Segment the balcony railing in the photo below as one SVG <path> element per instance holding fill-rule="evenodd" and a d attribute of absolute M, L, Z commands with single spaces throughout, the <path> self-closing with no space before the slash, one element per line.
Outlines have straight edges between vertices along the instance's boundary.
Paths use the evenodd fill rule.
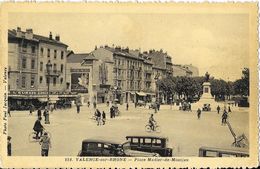
<path fill-rule="evenodd" d="M 45 75 L 48 76 L 59 76 L 63 73 L 61 71 L 55 70 L 50 70 L 48 74 L 47 70 L 45 70 Z"/>

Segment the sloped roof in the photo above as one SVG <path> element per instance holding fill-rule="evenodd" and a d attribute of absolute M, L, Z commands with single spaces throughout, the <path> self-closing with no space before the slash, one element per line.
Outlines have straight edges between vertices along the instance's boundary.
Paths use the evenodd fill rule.
<path fill-rule="evenodd" d="M 54 39 L 49 39 L 49 37 L 41 36 L 43 35 L 38 35 L 33 33 L 33 39 L 31 40 L 45 41 L 43 42 L 53 43 L 61 45 L 68 47 L 69 46 L 61 42 Z M 25 38 L 23 37 L 17 37 L 17 33 L 16 30 L 8 30 L 8 37 L 17 38 Z M 26 33 L 24 31 L 20 31 L 24 34 Z"/>
<path fill-rule="evenodd" d="M 96 58 L 91 54 L 87 53 L 83 53 L 77 54 L 74 53 L 70 54 L 67 58 L 67 63 L 82 63 L 84 59 L 85 60 L 93 60 Z"/>
<path fill-rule="evenodd" d="M 184 67 L 182 66 L 184 65 L 179 65 L 173 64 L 173 67 L 178 68 L 185 71 L 189 73 L 192 73 L 192 71 Z"/>
<path fill-rule="evenodd" d="M 53 43 L 54 43 L 66 46 L 66 47 L 69 46 L 61 42 L 54 39 L 55 38 L 49 39 L 49 37 L 47 37 L 39 35 L 33 34 L 33 36 L 34 38 L 39 40 L 40 41 L 48 42 Z"/>
<path fill-rule="evenodd" d="M 150 53 L 147 55 L 151 58 L 154 65 L 152 65 L 156 68 L 162 69 L 166 69 L 166 64 L 165 57 L 166 57 L 164 53 L 157 51 L 155 51 Z"/>

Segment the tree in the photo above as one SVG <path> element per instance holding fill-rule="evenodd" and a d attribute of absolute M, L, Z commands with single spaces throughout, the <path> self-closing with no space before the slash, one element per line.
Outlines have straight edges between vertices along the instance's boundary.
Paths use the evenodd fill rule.
<path fill-rule="evenodd" d="M 234 91 L 235 94 L 243 96 L 249 96 L 249 70 L 248 68 L 244 68 L 244 70 L 242 70 L 242 75 L 241 79 L 236 80 L 233 85 Z"/>

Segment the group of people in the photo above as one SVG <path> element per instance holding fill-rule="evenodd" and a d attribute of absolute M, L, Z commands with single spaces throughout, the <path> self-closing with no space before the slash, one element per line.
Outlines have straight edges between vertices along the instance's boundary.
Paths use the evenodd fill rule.
<path fill-rule="evenodd" d="M 40 140 L 39 143 L 41 146 L 41 155 L 44 156 L 48 156 L 49 150 L 50 147 L 51 149 L 51 142 L 50 137 L 47 132 L 43 132 L 44 130 L 44 128 L 42 124 L 41 123 L 42 118 L 40 117 L 38 117 L 38 118 L 34 124 L 33 130 L 36 132 L 35 137 L 36 140 Z"/>
<path fill-rule="evenodd" d="M 118 105 L 112 105 L 110 108 L 110 118 L 115 118 L 117 114 L 118 115 L 119 114 L 119 110 L 117 106 Z"/>
<path fill-rule="evenodd" d="M 228 113 L 231 113 L 231 108 L 232 107 L 228 106 L 228 112 L 226 106 L 224 106 L 223 113 L 221 117 L 221 123 L 222 125 L 226 124 L 228 116 Z M 200 108 L 198 108 L 197 113 L 197 118 L 200 119 L 201 115 L 202 112 Z M 217 113 L 219 114 L 221 109 L 219 105 L 217 107 Z"/>
<path fill-rule="evenodd" d="M 106 114 L 103 110 L 102 114 L 99 110 L 100 109 L 96 109 L 95 113 L 95 117 L 97 122 L 98 127 L 100 125 L 105 125 L 106 119 Z"/>

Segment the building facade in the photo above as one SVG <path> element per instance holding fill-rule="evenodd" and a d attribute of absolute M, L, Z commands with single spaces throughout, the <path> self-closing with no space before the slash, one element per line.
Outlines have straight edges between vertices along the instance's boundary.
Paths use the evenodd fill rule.
<path fill-rule="evenodd" d="M 150 101 L 156 97 L 156 80 L 159 78 L 165 77 L 172 74 L 172 68 L 171 57 L 166 54 L 168 53 L 159 52 L 155 51 L 151 57 L 150 53 L 145 52 L 141 53 L 140 50 L 131 50 L 127 47 L 123 48 L 119 46 L 115 47 L 110 47 L 106 45 L 98 48 L 97 47 L 92 51 L 93 57 L 97 59 L 96 64 L 93 63 L 93 72 L 99 72 L 97 77 L 93 77 L 93 85 L 98 99 L 102 95 L 104 95 L 104 99 L 102 98 L 102 102 L 105 98 L 105 101 L 115 99 L 122 103 L 127 102 L 138 102 L 138 100 Z M 107 94 L 102 94 L 102 90 L 99 86 L 106 86 L 105 93 Z M 160 58 L 158 60 L 157 56 L 158 54 Z"/>
<path fill-rule="evenodd" d="M 195 66 L 191 64 L 187 65 L 183 65 L 183 67 L 184 67 L 192 72 L 192 77 L 198 77 L 199 75 L 199 71 L 198 67 Z"/>
<path fill-rule="evenodd" d="M 173 76 L 175 77 L 179 76 L 192 77 L 197 77 L 199 76 L 199 72 L 198 68 L 192 65 L 185 65 L 175 64 L 172 66 L 173 70 Z"/>
<path fill-rule="evenodd" d="M 58 100 L 61 95 L 66 95 L 65 91 L 66 87 L 65 80 L 66 55 L 67 49 L 67 45 L 61 42 L 59 36 L 53 39 L 51 33 L 49 37 L 46 37 L 34 34 L 32 29 L 26 29 L 26 31 L 22 31 L 20 27 L 16 28 L 18 29 L 8 30 L 8 79 L 9 103 L 15 107 L 19 107 L 22 109 L 27 109 L 32 104 L 40 105 L 43 102 L 47 102 L 47 75 L 49 79 L 50 88 L 49 86 L 50 101 L 54 102 Z M 48 75 L 47 73 L 46 64 L 47 65 L 48 61 L 52 62 L 52 67 Z"/>

